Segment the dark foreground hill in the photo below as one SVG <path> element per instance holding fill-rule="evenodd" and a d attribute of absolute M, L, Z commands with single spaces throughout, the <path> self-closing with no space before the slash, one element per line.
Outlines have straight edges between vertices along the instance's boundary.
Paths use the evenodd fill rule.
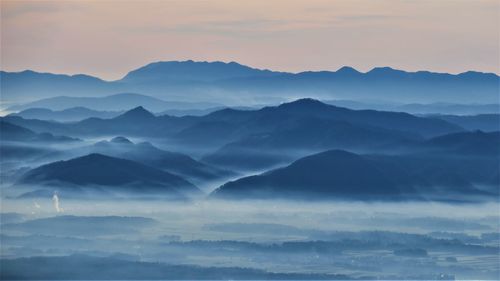
<path fill-rule="evenodd" d="M 62 192 L 69 193 L 84 193 L 88 191 L 113 192 L 121 192 L 140 196 L 142 195 L 146 196 L 150 194 L 164 195 L 178 198 L 182 198 L 202 193 L 197 187 L 179 176 L 148 166 L 133 161 L 111 157 L 99 154 L 91 154 L 89 155 L 65 161 L 60 161 L 41 166 L 29 171 L 19 180 L 18 184 L 27 185 L 39 185 L 55 187 Z"/>
<path fill-rule="evenodd" d="M 498 194 L 496 186 L 498 179 L 496 161 L 477 162 L 464 165 L 457 164 L 457 160 L 450 161 L 438 159 L 403 156 L 363 156 L 339 150 L 332 150 L 299 159 L 288 166 L 258 175 L 242 178 L 225 184 L 212 193 L 212 197 L 221 198 L 235 198 L 246 199 L 250 198 L 315 199 L 343 199 L 368 200 L 419 200 L 423 199 L 440 200 L 473 200 L 475 196 L 494 196 Z M 477 189 L 473 183 L 480 182 L 491 187 L 486 191 Z M 480 169 L 474 168 L 480 163 Z"/>

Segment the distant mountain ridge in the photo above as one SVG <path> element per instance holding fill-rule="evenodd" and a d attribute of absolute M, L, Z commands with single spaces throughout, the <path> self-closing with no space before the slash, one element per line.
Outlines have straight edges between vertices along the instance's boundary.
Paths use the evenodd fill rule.
<path fill-rule="evenodd" d="M 272 76 L 282 74 L 279 72 L 275 72 L 268 70 L 261 70 L 242 65 L 235 62 L 226 63 L 217 61 L 213 62 L 196 62 L 189 60 L 187 61 L 167 61 L 151 63 L 143 67 L 131 71 L 118 81 L 127 83 L 134 82 L 138 82 L 143 83 L 156 80 L 177 81 L 212 81 L 224 79 L 258 76 Z"/>
<path fill-rule="evenodd" d="M 50 109 L 42 108 L 31 108 L 23 110 L 17 113 L 13 113 L 9 115 L 15 116 L 19 116 L 28 119 L 50 120 L 64 122 L 81 121 L 81 120 L 93 117 L 106 119 L 108 118 L 112 118 L 123 113 L 120 111 L 100 111 L 89 109 L 85 107 L 72 107 L 67 109 L 56 111 Z"/>
<path fill-rule="evenodd" d="M 233 102 L 242 99 L 267 101 L 278 98 L 308 96 L 324 99 L 376 99 L 397 101 L 406 103 L 419 102 L 461 102 L 498 103 L 499 76 L 495 74 L 470 71 L 459 74 L 435 73 L 427 71 L 408 72 L 387 67 L 377 67 L 365 73 L 359 72 L 349 67 L 344 67 L 336 71 L 308 71 L 297 73 L 277 72 L 252 68 L 233 62 L 229 63 L 217 62 L 170 61 L 152 63 L 132 71 L 118 81 L 105 81 L 88 75 L 76 75 L 72 76 L 41 73 L 31 71 L 15 72 L 0 72 L 1 86 L 4 101 L 12 103 L 56 96 L 66 95 L 94 97 L 122 92 L 134 92 L 170 100 L 191 101 Z"/>
<path fill-rule="evenodd" d="M 85 107 L 92 110 L 109 111 L 122 111 L 139 106 L 142 106 L 153 112 L 159 112 L 171 109 L 193 109 L 211 107 L 221 106 L 221 104 L 206 102 L 199 103 L 195 102 L 184 102 L 166 101 L 149 96 L 133 93 L 122 93 L 99 97 L 77 97 L 61 96 L 38 100 L 28 103 L 12 106 L 7 109 L 9 111 L 17 111 L 32 108 L 44 108 L 52 110 L 63 110 L 76 107 Z"/>
<path fill-rule="evenodd" d="M 500 114 L 479 114 L 481 115 L 466 116 L 444 115 L 432 115 L 428 117 L 444 120 L 448 122 L 456 124 L 466 129 L 474 131 L 475 130 L 479 130 L 489 132 L 500 131 Z"/>
<path fill-rule="evenodd" d="M 368 109 L 386 111 L 406 112 L 412 114 L 426 114 L 465 115 L 490 114 L 500 114 L 500 106 L 499 102 L 488 104 L 469 103 L 465 104 L 461 103 L 409 103 L 405 104 L 399 103 L 393 103 L 381 101 L 363 101 L 365 102 L 350 100 L 324 100 L 325 103 L 357 110 Z"/>

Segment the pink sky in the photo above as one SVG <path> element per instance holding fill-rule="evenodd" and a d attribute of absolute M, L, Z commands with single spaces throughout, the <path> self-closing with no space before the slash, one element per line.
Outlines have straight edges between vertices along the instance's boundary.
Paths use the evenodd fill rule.
<path fill-rule="evenodd" d="M 367 71 L 376 66 L 386 66 L 413 71 L 422 70 L 457 73 L 472 70 L 499 73 L 499 25 L 500 5 L 498 1 L 459 1 L 397 0 L 299 1 L 286 0 L 270 1 L 158 1 L 9 1 L 1 0 L 1 69 L 8 71 L 33 70 L 67 74 L 84 73 L 94 75 L 110 80 L 120 78 L 128 71 L 154 61 L 183 60 L 233 61 L 259 68 L 296 72 L 307 70 L 335 70 L 345 65 L 352 66 L 362 71 Z"/>

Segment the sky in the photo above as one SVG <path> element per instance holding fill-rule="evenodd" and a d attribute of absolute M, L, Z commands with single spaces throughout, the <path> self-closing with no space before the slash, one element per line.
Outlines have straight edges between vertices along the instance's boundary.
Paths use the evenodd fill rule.
<path fill-rule="evenodd" d="M 343 66 L 351 66 L 361 71 L 367 71 L 377 66 L 388 66 L 409 71 L 426 70 L 441 72 L 458 73 L 471 70 L 500 73 L 500 41 L 499 36 L 500 0 L 453 1 L 409 0 L 347 0 L 331 1 L 316 0 L 188 1 L 173 1 L 153 0 L 137 1 L 105 0 L 43 1 L 1 0 L 1 70 L 18 71 L 29 69 L 44 72 L 75 74 L 84 73 L 110 80 L 119 79 L 129 71 L 154 61 L 184 60 L 237 62 L 254 67 L 293 72 L 312 70 L 336 70 Z"/>

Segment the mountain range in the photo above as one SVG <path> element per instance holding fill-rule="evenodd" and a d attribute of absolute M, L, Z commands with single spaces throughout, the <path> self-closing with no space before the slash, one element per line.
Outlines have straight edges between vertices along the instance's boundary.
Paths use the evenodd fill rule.
<path fill-rule="evenodd" d="M 388 201 L 417 200 L 471 201 L 492 198 L 499 195 L 500 175 L 498 164 L 500 157 L 500 132 L 486 133 L 478 131 L 454 133 L 417 142 L 409 142 L 406 153 L 393 154 L 357 154 L 341 150 L 330 150 L 302 157 L 290 164 L 258 175 L 244 177 L 225 183 L 210 195 L 215 198 L 250 199 L 278 198 L 283 199 L 344 199 L 370 201 L 377 200 Z M 123 137 L 116 137 L 109 141 L 102 141 L 84 149 L 80 148 L 75 154 L 93 152 L 90 154 L 65 161 L 58 161 L 27 171 L 16 183 L 19 187 L 35 185 L 38 189 L 24 193 L 21 198 L 51 196 L 54 188 L 66 196 L 83 196 L 94 193 L 103 196 L 125 194 L 146 198 L 150 195 L 183 198 L 201 194 L 198 189 L 184 178 L 202 183 L 215 179 L 226 179 L 234 174 L 201 163 L 186 155 L 161 150 L 148 143 L 135 144 Z M 232 167 L 239 167 L 237 162 Z M 107 155 L 94 153 L 101 152 Z"/>
<path fill-rule="evenodd" d="M 366 73 L 362 73 L 350 67 L 344 67 L 336 71 L 327 71 L 291 73 L 256 69 L 236 63 L 179 61 L 169 61 L 152 63 L 131 71 L 120 80 L 108 81 L 86 75 L 62 75 L 29 71 L 0 73 L 3 102 L 10 104 L 57 96 L 76 96 L 96 97 L 124 92 L 140 93 L 163 99 L 190 102 L 215 102 L 232 104 L 246 100 L 247 105 L 253 101 L 283 101 L 283 97 L 294 98 L 308 96 L 324 99 L 352 99 L 356 100 L 375 99 L 408 103 L 448 102 L 471 103 L 498 103 L 499 78 L 496 74 L 475 72 L 471 71 L 459 74 L 435 73 L 426 71 L 408 72 L 387 67 L 377 67 Z M 112 107 L 105 110 L 114 110 Z"/>
<path fill-rule="evenodd" d="M 258 109 L 246 108 L 242 109 L 224 108 L 205 115 L 180 117 L 154 114 L 141 105 L 110 118 L 92 118 L 66 123 L 28 118 L 12 115 L 0 118 L 2 134 L 1 152 L 6 152 L 7 160 L 24 166 L 21 170 L 8 170 L 17 192 L 23 198 L 52 196 L 55 189 L 65 196 L 83 197 L 93 194 L 101 197 L 114 196 L 132 196 L 140 198 L 161 197 L 184 199 L 203 194 L 197 185 L 209 192 L 216 185 L 242 174 L 259 173 L 222 184 L 211 196 L 219 198 L 311 198 L 367 200 L 445 200 L 469 201 L 481 198 L 492 198 L 498 194 L 500 149 L 500 133 L 492 127 L 496 115 L 471 120 L 464 116 L 417 116 L 406 113 L 371 110 L 354 110 L 327 104 L 310 97 L 274 106 L 268 106 Z M 62 146 L 74 137 L 79 137 L 91 142 Z M 475 130 L 479 125 L 489 127 L 490 131 Z"/>
<path fill-rule="evenodd" d="M 1 130 L 0 139 L 2 141 L 11 141 L 34 142 L 66 142 L 79 141 L 78 139 L 70 137 L 64 136 L 56 136 L 52 134 L 47 132 L 39 133 L 33 132 L 33 131 L 18 125 L 12 124 L 3 120 L 0 120 L 0 132 Z"/>
<path fill-rule="evenodd" d="M 181 153 L 168 151 L 160 149 L 148 142 L 134 143 L 126 138 L 122 137 L 116 137 L 108 141 L 101 141 L 91 146 L 77 150 L 73 149 L 73 153 L 80 151 L 84 153 L 97 153 L 114 157 L 131 160 L 175 174 L 187 179 L 192 182 L 201 184 L 212 181 L 224 179 L 235 175 L 235 173 L 214 167 L 198 161 L 187 155 Z"/>
<path fill-rule="evenodd" d="M 478 130 L 492 132 L 496 131 L 500 131 L 500 114 L 481 114 L 477 115 L 467 116 L 445 115 L 435 115 L 427 116 L 434 118 L 444 120 L 458 125 L 468 130 Z"/>
<path fill-rule="evenodd" d="M 363 101 L 345 100 L 324 100 L 323 102 L 337 106 L 360 110 L 363 109 L 371 109 L 383 111 L 389 111 L 404 112 L 412 114 L 428 115 L 432 114 L 451 115 L 466 115 L 489 114 L 500 114 L 500 104 L 497 102 L 489 104 L 471 103 L 463 103 L 449 102 L 445 103 L 441 102 L 427 103 L 408 103 L 406 104 L 397 102 L 377 101 L 378 100 L 371 101 L 367 100 Z"/>
<path fill-rule="evenodd" d="M 37 100 L 8 107 L 4 111 L 14 116 L 19 116 L 30 119 L 51 120 L 64 122 L 79 121 L 90 117 L 103 118 L 110 118 L 118 115 L 124 111 L 139 105 L 158 115 L 184 116 L 188 115 L 197 116 L 204 115 L 229 107 L 219 103 L 207 102 L 188 102 L 168 101 L 139 94 L 125 93 L 101 97 L 75 97 L 61 96 Z M 420 115 L 470 117 L 474 115 L 489 116 L 500 116 L 500 104 L 468 104 L 446 103 L 410 104 L 398 104 L 380 101 L 366 102 L 347 100 L 323 100 L 324 103 L 356 110 L 369 109 L 383 111 L 403 112 Z M 255 104 L 251 106 L 230 106 L 235 109 L 251 110 L 272 104 Z"/>
<path fill-rule="evenodd" d="M 8 114 L 14 116 L 19 116 L 26 119 L 35 119 L 51 121 L 68 122 L 74 122 L 93 117 L 106 119 L 115 117 L 123 113 L 122 111 L 100 111 L 89 109 L 85 107 L 73 107 L 62 110 L 56 111 L 50 109 L 44 108 L 29 108 L 16 113 Z"/>
<path fill-rule="evenodd" d="M 149 96 L 135 93 L 121 93 L 106 96 L 94 97 L 81 97 L 59 96 L 41 99 L 30 102 L 14 105 L 8 108 L 7 111 L 18 111 L 36 108 L 41 108 L 58 111 L 66 110 L 72 108 L 79 108 L 84 107 L 92 110 L 105 111 L 123 111 L 134 107 L 141 106 L 153 112 L 159 112 L 167 110 L 182 110 L 203 109 L 213 107 L 220 107 L 220 104 L 209 102 L 187 102 L 167 101 Z M 95 118 L 100 116 L 91 116 Z"/>
<path fill-rule="evenodd" d="M 104 135 L 119 135 L 142 136 L 163 136 L 168 135 L 181 129 L 191 122 L 189 117 L 183 118 L 164 115 L 158 117 L 141 106 L 139 106 L 112 118 L 106 119 L 91 117 L 78 122 L 68 123 L 64 123 L 34 119 L 25 119 L 19 116 L 9 115 L 1 119 L 8 122 L 31 129 L 38 132 L 43 132 L 47 131 L 60 134 L 77 135 L 91 135 L 95 136 Z"/>
<path fill-rule="evenodd" d="M 110 119 L 89 118 L 75 123 L 62 123 L 39 120 L 25 119 L 18 116 L 8 116 L 1 118 L 10 123 L 27 128 L 36 132 L 50 132 L 54 134 L 78 136 L 90 136 L 115 135 L 160 138 L 178 146 L 203 153 L 212 153 L 214 149 L 221 149 L 221 153 L 227 150 L 222 146 L 255 148 L 263 153 L 265 148 L 271 149 L 282 148 L 298 150 L 368 147 L 374 149 L 407 140 L 415 140 L 464 130 L 461 127 L 440 119 L 419 117 L 404 113 L 388 112 L 369 110 L 352 110 L 325 104 L 313 99 L 303 99 L 275 106 L 254 110 L 223 109 L 203 116 L 191 116 L 177 117 L 165 115 L 157 116 L 140 106 Z"/>

